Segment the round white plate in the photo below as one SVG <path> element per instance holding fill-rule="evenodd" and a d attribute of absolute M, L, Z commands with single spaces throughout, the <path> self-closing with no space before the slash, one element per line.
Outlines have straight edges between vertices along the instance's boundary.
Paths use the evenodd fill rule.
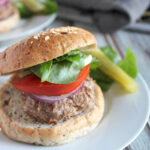
<path fill-rule="evenodd" d="M 4 150 L 9 149 L 14 150 L 18 149 L 25 150 L 29 149 L 32 150 L 118 150 L 123 148 L 132 142 L 140 133 L 148 120 L 149 115 L 150 111 L 150 99 L 149 90 L 145 82 L 141 76 L 138 76 L 136 80 L 139 84 L 139 90 L 137 93 L 131 94 L 127 94 L 118 84 L 114 84 L 111 88 L 105 95 L 105 100 L 106 104 L 104 117 L 99 125 L 94 131 L 83 137 L 82 137 L 75 141 L 65 145 L 48 147 L 37 146 L 16 142 L 14 141 L 9 139 L 1 133 L 0 134 L 0 149 Z M 3 83 L 2 82 L 7 79 L 3 77 L 0 78 L 0 83 Z"/>
<path fill-rule="evenodd" d="M 32 34 L 37 32 L 46 27 L 51 23 L 53 22 L 57 15 L 58 14 L 54 14 L 50 15 L 36 15 L 30 18 L 26 19 L 20 19 L 20 20 L 17 26 L 13 29 L 8 32 L 4 33 L 0 33 L 0 42 L 8 41 L 10 40 L 19 39 L 23 37 L 25 37 Z"/>

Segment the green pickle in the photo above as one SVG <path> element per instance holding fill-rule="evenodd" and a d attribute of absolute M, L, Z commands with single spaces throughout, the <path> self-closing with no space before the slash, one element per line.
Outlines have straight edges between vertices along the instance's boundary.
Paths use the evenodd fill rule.
<path fill-rule="evenodd" d="M 91 54 L 92 56 L 97 58 L 100 62 L 101 66 L 100 64 L 100 70 L 113 79 L 117 82 L 124 87 L 124 89 L 128 91 L 129 92 L 136 92 L 138 89 L 138 85 L 134 79 L 133 79 L 125 72 L 118 66 L 114 63 L 99 49 L 94 49 L 96 50 L 81 50 L 87 54 Z"/>
<path fill-rule="evenodd" d="M 35 13 L 41 13 L 45 12 L 45 6 L 41 3 L 40 3 L 36 0 L 20 0 L 29 10 Z"/>

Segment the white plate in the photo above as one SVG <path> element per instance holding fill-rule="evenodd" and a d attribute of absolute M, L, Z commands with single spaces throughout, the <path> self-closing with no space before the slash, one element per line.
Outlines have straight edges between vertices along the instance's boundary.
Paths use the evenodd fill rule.
<path fill-rule="evenodd" d="M 141 76 L 137 76 L 139 77 L 136 79 L 139 84 L 140 88 L 138 92 L 133 94 L 126 94 L 119 85 L 115 84 L 111 87 L 111 88 L 105 95 L 105 100 L 106 104 L 104 117 L 99 125 L 94 131 L 87 135 L 75 141 L 65 145 L 59 146 L 47 147 L 37 146 L 16 142 L 14 141 L 9 139 L 1 133 L 0 134 L 0 149 L 4 150 L 8 149 L 14 150 L 18 149 L 25 150 L 29 149 L 32 150 L 116 150 L 124 148 L 126 146 L 134 140 L 140 133 L 148 120 L 150 109 L 150 99 L 149 90 L 145 82 Z M 5 80 L 7 80 L 3 77 L 0 78 L 0 83 L 1 83 Z"/>
<path fill-rule="evenodd" d="M 19 23 L 18 24 L 15 28 L 8 32 L 4 33 L 0 33 L 0 42 L 12 40 L 22 38 L 37 32 L 49 25 L 49 24 L 53 22 L 56 17 L 57 14 L 53 14 L 51 15 L 37 15 L 36 17 L 36 15 L 28 19 L 20 19 Z"/>

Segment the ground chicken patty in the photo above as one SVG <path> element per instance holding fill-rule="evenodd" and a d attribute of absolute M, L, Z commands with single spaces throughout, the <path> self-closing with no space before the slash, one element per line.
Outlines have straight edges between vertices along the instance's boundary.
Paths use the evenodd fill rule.
<path fill-rule="evenodd" d="M 15 7 L 13 3 L 10 2 L 5 5 L 0 7 L 0 20 L 5 19 L 12 15 L 14 13 L 15 9 Z"/>
<path fill-rule="evenodd" d="M 92 109 L 95 105 L 95 99 L 94 86 L 94 82 L 91 78 L 87 78 L 84 82 L 84 84 L 83 86 L 76 94 L 58 102 L 54 103 L 46 103 L 35 100 L 29 96 L 23 94 L 22 102 L 22 106 L 25 113 L 26 113 L 37 120 L 43 123 L 56 123 L 61 119 L 67 119 L 73 116 L 75 116 L 85 111 L 88 111 Z"/>

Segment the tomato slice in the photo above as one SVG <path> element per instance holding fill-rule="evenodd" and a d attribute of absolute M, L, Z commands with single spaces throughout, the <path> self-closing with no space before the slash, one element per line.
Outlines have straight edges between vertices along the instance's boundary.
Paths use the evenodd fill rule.
<path fill-rule="evenodd" d="M 47 82 L 41 82 L 41 79 L 34 75 L 30 75 L 26 76 L 23 78 L 18 78 L 14 81 L 12 83 L 13 86 L 20 91 L 31 94 L 41 95 L 54 96 L 63 95 L 73 91 L 79 86 L 80 86 L 87 77 L 89 74 L 89 65 L 88 65 L 84 67 L 80 72 L 77 79 L 73 82 L 69 84 L 56 84 L 50 83 L 46 81 Z"/>

